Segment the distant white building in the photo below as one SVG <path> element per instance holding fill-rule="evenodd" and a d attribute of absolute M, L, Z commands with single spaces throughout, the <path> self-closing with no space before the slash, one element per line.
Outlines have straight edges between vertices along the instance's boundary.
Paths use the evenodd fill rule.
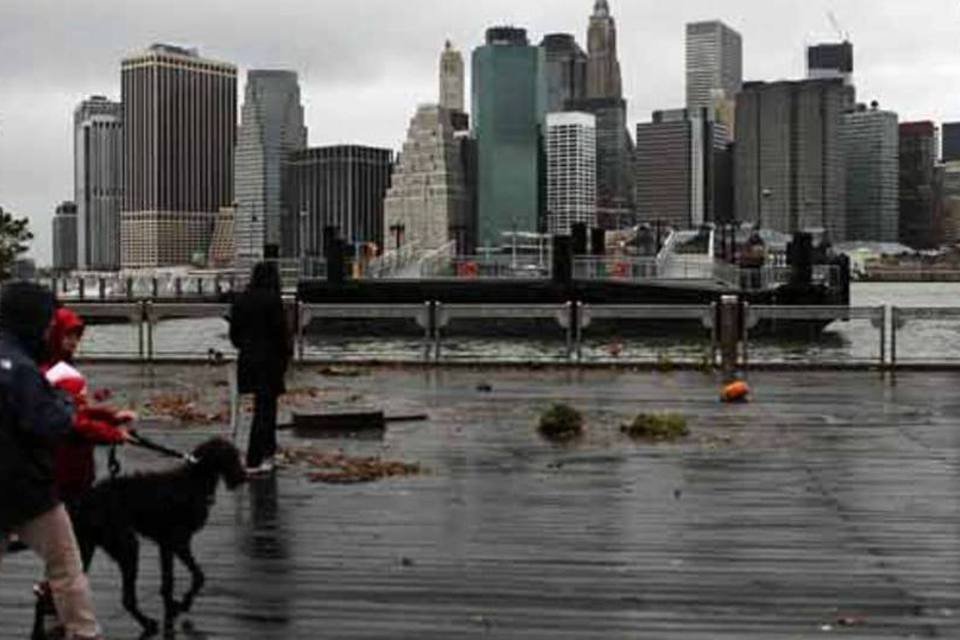
<path fill-rule="evenodd" d="M 597 167 L 596 118 L 592 114 L 577 112 L 561 112 L 547 114 L 547 231 L 553 234 L 569 234 L 573 225 L 579 222 L 593 228 L 597 222 Z"/>

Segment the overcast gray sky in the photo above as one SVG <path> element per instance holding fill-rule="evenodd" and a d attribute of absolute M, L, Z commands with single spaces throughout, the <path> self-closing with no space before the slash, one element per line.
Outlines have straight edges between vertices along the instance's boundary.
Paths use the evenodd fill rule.
<path fill-rule="evenodd" d="M 417 103 L 436 101 L 437 57 L 446 37 L 463 50 L 469 70 L 469 52 L 482 41 L 486 26 L 506 23 L 526 27 L 535 42 L 548 32 L 573 32 L 582 45 L 593 0 L 0 0 L 0 206 L 30 217 L 37 236 L 33 253 L 44 264 L 50 257 L 50 219 L 57 203 L 73 197 L 71 122 L 73 108 L 85 95 L 104 94 L 119 100 L 120 58 L 157 41 L 197 46 L 203 55 L 232 62 L 242 69 L 288 67 L 300 73 L 311 146 L 346 141 L 399 148 Z M 653 109 L 681 106 L 684 98 L 684 23 L 694 20 L 721 18 L 743 34 L 746 80 L 769 80 L 803 76 L 805 44 L 837 37 L 826 16 L 832 9 L 856 46 L 856 81 L 861 100 L 877 99 L 905 119 L 960 120 L 960 5 L 953 0 L 609 0 L 619 28 L 620 56 L 631 124 L 648 118 Z"/>

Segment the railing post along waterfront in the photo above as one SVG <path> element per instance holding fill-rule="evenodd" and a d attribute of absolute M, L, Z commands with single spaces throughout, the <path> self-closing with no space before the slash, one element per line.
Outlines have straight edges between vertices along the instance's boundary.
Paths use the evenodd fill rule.
<path fill-rule="evenodd" d="M 897 364 L 897 337 L 900 321 L 900 317 L 901 313 L 898 307 L 892 307 L 891 328 L 891 366 L 895 371 Z"/>
<path fill-rule="evenodd" d="M 749 334 L 750 306 L 748 302 L 743 302 L 740 306 L 740 325 L 741 337 L 742 359 L 742 366 L 744 370 L 749 369 Z"/>
<path fill-rule="evenodd" d="M 882 371 L 886 366 L 886 331 L 889 307 L 885 305 L 882 308 L 880 323 L 880 366 Z"/>

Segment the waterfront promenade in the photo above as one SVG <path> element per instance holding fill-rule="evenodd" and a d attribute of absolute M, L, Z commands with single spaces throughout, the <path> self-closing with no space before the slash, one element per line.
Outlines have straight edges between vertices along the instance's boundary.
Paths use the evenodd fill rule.
<path fill-rule="evenodd" d="M 907 372 L 892 380 L 870 372 L 758 372 L 750 377 L 758 397 L 749 405 L 721 406 L 715 376 L 688 372 L 669 374 L 537 369 L 339 370 L 334 377 L 308 367 L 297 371 L 290 387 L 319 390 L 292 398 L 299 408 L 379 407 L 393 414 L 428 413 L 431 420 L 391 425 L 383 440 L 314 441 L 313 445 L 423 464 L 424 475 L 351 486 L 312 484 L 295 468 L 231 494 L 222 489 L 208 528 L 196 538 L 197 556 L 206 571 L 209 583 L 176 638 L 269 639 L 308 638 L 353 639 L 738 639 L 960 637 L 960 404 L 954 393 L 960 374 Z M 213 412 L 227 396 L 225 367 L 87 365 L 93 385 L 110 387 L 137 405 L 160 393 L 196 391 Z M 39 565 L 26 555 L 6 558 L 0 572 L 0 638 L 25 638 L 30 621 L 30 587 Z M 690 418 L 691 439 L 678 445 L 633 444 L 617 428 L 640 411 L 677 410 Z M 92 581 L 109 639 L 137 638 L 137 630 L 119 606 L 119 571 L 103 557 L 96 558 Z M 585 412 L 589 431 L 582 442 L 566 447 L 550 446 L 533 432 L 540 411 L 559 399 Z M 144 431 L 167 443 L 186 449 L 226 426 L 185 427 L 150 421 Z M 145 611 L 160 614 L 156 551 L 145 544 L 139 588 Z M 129 450 L 122 458 L 127 470 L 166 463 L 145 452 Z M 281 444 L 306 444 L 285 433 Z"/>

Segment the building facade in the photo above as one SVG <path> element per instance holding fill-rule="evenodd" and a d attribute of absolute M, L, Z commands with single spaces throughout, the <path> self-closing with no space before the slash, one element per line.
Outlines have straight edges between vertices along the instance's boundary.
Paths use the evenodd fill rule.
<path fill-rule="evenodd" d="M 843 116 L 842 138 L 847 178 L 846 196 L 847 200 L 847 240 L 899 243 L 899 148 L 898 117 L 896 113 L 879 110 L 875 102 L 872 108 L 861 105 Z"/>
<path fill-rule="evenodd" d="M 650 123 L 637 124 L 636 174 L 638 222 L 680 229 L 696 228 L 707 222 L 724 220 L 726 216 L 717 212 L 722 189 L 718 182 L 724 179 L 722 163 L 726 152 L 726 134 L 722 124 L 710 121 L 705 109 L 693 114 L 685 109 L 654 112 Z"/>
<path fill-rule="evenodd" d="M 502 233 L 512 231 L 535 232 L 541 228 L 545 204 L 543 194 L 542 132 L 545 116 L 546 88 L 544 72 L 545 58 L 542 48 L 530 46 L 524 29 L 498 27 L 487 30 L 486 44 L 474 50 L 472 83 L 474 131 L 477 147 L 477 177 L 478 243 L 482 246 L 500 246 Z"/>
<path fill-rule="evenodd" d="M 960 122 L 942 123 L 942 149 L 941 158 L 943 162 L 947 163 L 960 161 Z"/>
<path fill-rule="evenodd" d="M 597 144 L 597 224 L 604 229 L 616 229 L 632 226 L 635 220 L 634 197 L 635 193 L 633 159 L 634 145 L 627 123 L 627 103 L 623 98 L 620 66 L 617 51 L 617 26 L 606 0 L 597 0 L 588 25 L 587 82 L 585 99 L 570 99 L 565 109 L 595 115 Z"/>
<path fill-rule="evenodd" d="M 743 64 L 742 39 L 739 33 L 718 20 L 686 24 L 686 107 L 692 114 L 706 108 L 711 120 L 722 120 L 733 136 L 736 119 L 734 113 L 736 98 L 743 84 Z"/>
<path fill-rule="evenodd" d="M 384 224 L 384 200 L 391 183 L 393 156 L 392 150 L 353 145 L 340 145 L 308 149 L 291 153 L 288 157 L 287 177 L 289 194 L 287 200 L 294 211 L 300 212 L 297 238 L 298 254 L 302 256 L 323 256 L 328 240 L 324 233 L 329 226 L 335 228 L 338 237 L 353 245 L 372 243 L 383 249 L 386 242 Z"/>
<path fill-rule="evenodd" d="M 804 230 L 823 230 L 831 242 L 843 242 L 846 237 L 846 178 L 841 132 L 844 114 L 850 101 L 851 89 L 840 80 L 806 80 L 770 83 L 760 82 L 746 83 L 738 97 L 736 110 L 735 183 L 735 209 L 738 220 L 756 223 L 765 228 L 788 233 Z"/>
<path fill-rule="evenodd" d="M 899 156 L 900 218 L 899 231 L 901 243 L 918 250 L 937 248 L 940 244 L 939 224 L 938 215 L 939 204 L 937 177 L 937 162 L 939 143 L 937 127 L 932 121 L 901 123 L 899 130 Z"/>
<path fill-rule="evenodd" d="M 123 105 L 101 96 L 93 96 L 79 104 L 74 113 L 74 196 L 77 207 L 78 269 L 99 271 L 114 271 L 120 269 L 120 213 L 123 191 Z"/>
<path fill-rule="evenodd" d="M 546 146 L 547 168 L 547 233 L 561 235 L 570 235 L 573 225 L 581 223 L 592 229 L 596 224 L 596 119 L 592 114 L 575 112 L 558 112 L 547 115 L 547 137 Z"/>
<path fill-rule="evenodd" d="M 307 136 L 297 74 L 291 71 L 277 70 L 252 70 L 248 72 L 235 158 L 235 199 L 234 238 L 235 266 L 247 270 L 264 257 L 266 246 L 274 246 L 277 255 L 296 256 L 293 236 L 299 215 L 285 203 L 283 167 L 288 153 L 307 148 Z"/>
<path fill-rule="evenodd" d="M 206 259 L 216 218 L 221 208 L 232 206 L 234 183 L 234 155 L 237 131 L 237 73 L 235 65 L 201 58 L 196 51 L 168 45 L 154 45 L 147 50 L 124 59 L 122 65 L 122 97 L 124 116 L 124 193 L 121 214 L 121 265 L 125 268 L 150 268 L 185 264 Z"/>
<path fill-rule="evenodd" d="M 545 68 L 547 99 L 546 109 L 550 113 L 565 111 L 571 102 L 582 100 L 586 97 L 587 81 L 587 55 L 577 43 L 575 37 L 571 34 L 558 33 L 545 36 L 540 45 L 545 54 Z"/>
<path fill-rule="evenodd" d="M 854 49 L 852 43 L 845 41 L 841 43 L 825 43 L 812 46 L 807 48 L 807 66 L 809 79 L 842 79 L 846 85 L 853 85 L 854 61 Z"/>
<path fill-rule="evenodd" d="M 465 108 L 465 86 L 464 63 L 461 53 L 453 47 L 451 42 L 447 40 L 441 56 L 439 73 L 440 81 L 440 106 L 450 111 L 463 113 Z"/>
<path fill-rule="evenodd" d="M 593 12 L 589 20 L 588 35 L 587 87 L 586 98 L 622 98 L 622 79 L 617 50 L 617 30 L 607 0 L 596 0 Z"/>
<path fill-rule="evenodd" d="M 451 110 L 435 105 L 421 105 L 410 123 L 407 139 L 394 169 L 391 186 L 386 195 L 384 206 L 386 237 L 385 250 L 397 250 L 411 245 L 423 250 L 438 249 L 454 239 L 462 245 L 464 236 L 472 230 L 470 215 L 470 197 L 468 192 L 460 140 L 454 126 Z"/>
<path fill-rule="evenodd" d="M 62 272 L 72 271 L 78 269 L 78 206 L 72 202 L 64 202 L 57 207 L 52 223 L 53 253 L 53 267 L 55 271 Z"/>

